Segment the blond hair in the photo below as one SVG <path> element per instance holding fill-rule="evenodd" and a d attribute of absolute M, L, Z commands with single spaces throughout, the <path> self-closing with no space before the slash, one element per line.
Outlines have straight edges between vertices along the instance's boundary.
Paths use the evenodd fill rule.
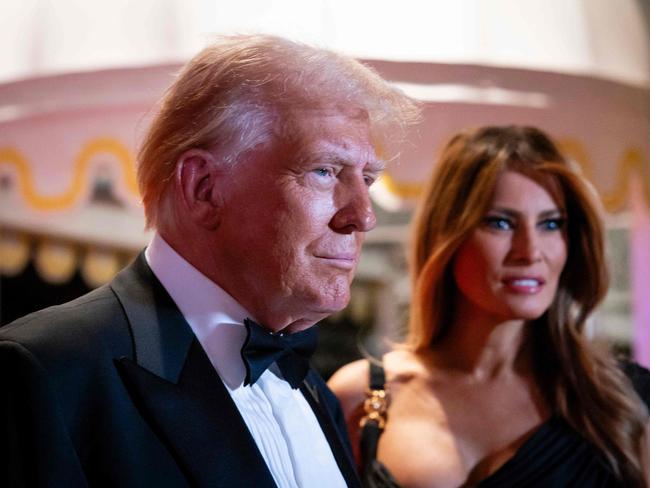
<path fill-rule="evenodd" d="M 187 63 L 166 93 L 139 152 L 138 181 L 143 200 L 148 227 L 156 227 L 167 212 L 161 211 L 165 193 L 179 157 L 191 147 L 216 153 L 221 161 L 232 164 L 249 150 L 271 142 L 276 138 L 285 139 L 296 133 L 292 117 L 298 110 L 326 109 L 368 118 L 372 139 L 390 154 L 392 137 L 400 134 L 407 125 L 417 120 L 418 109 L 412 100 L 387 84 L 373 70 L 350 58 L 328 51 L 269 35 L 227 36 L 203 50 Z"/>
<path fill-rule="evenodd" d="M 643 486 L 642 439 L 647 412 L 609 351 L 596 348 L 585 336 L 585 321 L 606 294 L 609 280 L 604 255 L 604 231 L 594 191 L 573 169 L 554 144 L 543 132 L 531 127 L 484 127 L 465 131 L 452 138 L 441 155 L 415 217 L 410 266 L 414 289 L 406 345 L 416 351 L 425 350 L 442 337 L 454 316 L 453 304 L 457 289 L 451 273 L 452 259 L 461 244 L 483 219 L 489 207 L 498 176 L 508 170 L 519 172 L 541 184 L 567 213 L 568 256 L 555 298 L 548 311 L 532 327 L 534 356 L 539 382 L 551 407 L 598 448 L 609 461 L 618 476 L 633 486 Z"/>

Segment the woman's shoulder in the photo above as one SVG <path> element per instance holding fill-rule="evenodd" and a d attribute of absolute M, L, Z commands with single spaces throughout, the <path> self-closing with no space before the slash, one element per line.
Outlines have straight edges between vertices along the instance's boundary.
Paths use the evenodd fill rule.
<path fill-rule="evenodd" d="M 421 359 L 411 351 L 404 349 L 395 349 L 386 353 L 379 359 L 372 358 L 358 360 L 345 365 L 335 372 L 328 381 L 328 386 L 337 396 L 345 408 L 346 403 L 356 405 L 365 398 L 370 378 L 370 362 L 377 364 L 384 370 L 386 385 L 397 382 L 403 382 L 407 379 L 426 373 L 426 368 L 423 364 Z"/>
<path fill-rule="evenodd" d="M 387 381 L 395 381 L 399 379 L 407 378 L 420 375 L 427 372 L 429 367 L 419 355 L 408 349 L 404 348 L 397 348 L 384 355 L 383 362 L 386 373 Z"/>
<path fill-rule="evenodd" d="M 369 361 L 365 359 L 361 359 L 344 365 L 333 374 L 328 381 L 328 386 L 334 391 L 345 391 L 351 389 L 365 388 L 368 382 L 369 368 Z"/>
<path fill-rule="evenodd" d="M 358 360 L 344 365 L 333 374 L 328 381 L 328 385 L 333 392 L 340 398 L 355 397 L 361 397 L 365 395 L 369 385 L 370 373 L 370 364 L 371 362 L 381 367 L 385 373 L 387 383 L 393 378 L 400 376 L 406 371 L 412 370 L 416 367 L 418 363 L 414 358 L 413 352 L 397 349 L 386 353 L 380 358 L 371 358 Z"/>
<path fill-rule="evenodd" d="M 363 401 L 369 381 L 369 362 L 365 359 L 361 359 L 347 364 L 336 371 L 327 382 L 328 386 L 338 398 L 344 411 L 347 412 Z"/>

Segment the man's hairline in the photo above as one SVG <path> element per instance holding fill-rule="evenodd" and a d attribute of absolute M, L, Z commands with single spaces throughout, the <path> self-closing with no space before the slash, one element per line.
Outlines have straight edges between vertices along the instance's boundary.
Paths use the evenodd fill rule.
<path fill-rule="evenodd" d="M 287 108 L 280 106 L 266 109 L 266 115 L 277 120 L 282 130 L 265 130 L 259 142 L 246 148 L 247 144 L 235 145 L 236 155 L 223 155 L 219 157 L 216 148 L 208 149 L 217 159 L 229 161 L 231 167 L 246 159 L 246 155 L 262 150 L 272 150 L 285 144 L 297 144 L 299 153 L 307 146 L 304 142 L 305 130 L 299 122 L 300 118 L 330 118 L 337 117 L 365 123 L 370 130 L 373 124 L 368 116 L 368 112 L 366 108 L 359 106 L 350 110 L 336 104 L 329 106 L 323 105 L 311 107 L 297 107 Z M 373 161 L 369 162 L 376 172 L 380 173 L 387 167 L 387 161 L 381 158 L 376 157 Z M 287 137 L 284 133 L 287 126 L 295 128 L 294 136 Z M 374 151 L 377 156 L 377 149 L 373 141 L 369 140 Z M 362 115 L 357 116 L 352 113 L 353 111 Z"/>

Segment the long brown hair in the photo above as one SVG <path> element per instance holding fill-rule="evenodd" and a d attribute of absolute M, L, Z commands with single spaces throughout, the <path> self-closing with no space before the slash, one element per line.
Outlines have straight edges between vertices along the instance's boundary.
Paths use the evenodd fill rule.
<path fill-rule="evenodd" d="M 643 486 L 642 442 L 647 412 L 608 349 L 597 348 L 586 336 L 584 323 L 606 294 L 609 280 L 604 255 L 603 227 L 594 190 L 573 169 L 551 140 L 540 130 L 530 127 L 508 126 L 467 130 L 453 137 L 442 153 L 415 217 L 411 259 L 413 294 L 406 345 L 416 351 L 426 350 L 444 335 L 455 313 L 452 306 L 457 289 L 450 270 L 452 260 L 459 246 L 482 220 L 490 204 L 497 178 L 506 170 L 517 171 L 531 178 L 547 189 L 567 213 L 568 256 L 552 306 L 536 321 L 534 343 L 537 378 L 551 408 L 598 448 L 608 460 L 618 477 L 633 486 Z"/>

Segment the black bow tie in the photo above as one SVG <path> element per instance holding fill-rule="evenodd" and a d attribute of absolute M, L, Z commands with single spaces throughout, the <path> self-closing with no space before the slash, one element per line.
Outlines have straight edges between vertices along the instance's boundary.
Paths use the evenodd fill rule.
<path fill-rule="evenodd" d="M 309 359 L 316 348 L 318 335 L 314 326 L 303 331 L 292 334 L 274 334 L 268 331 L 250 319 L 245 319 L 244 324 L 247 330 L 247 336 L 241 351 L 241 355 L 246 368 L 246 377 L 243 385 L 252 385 L 273 362 L 277 364 L 285 380 L 295 389 L 299 387 L 309 371 Z"/>

